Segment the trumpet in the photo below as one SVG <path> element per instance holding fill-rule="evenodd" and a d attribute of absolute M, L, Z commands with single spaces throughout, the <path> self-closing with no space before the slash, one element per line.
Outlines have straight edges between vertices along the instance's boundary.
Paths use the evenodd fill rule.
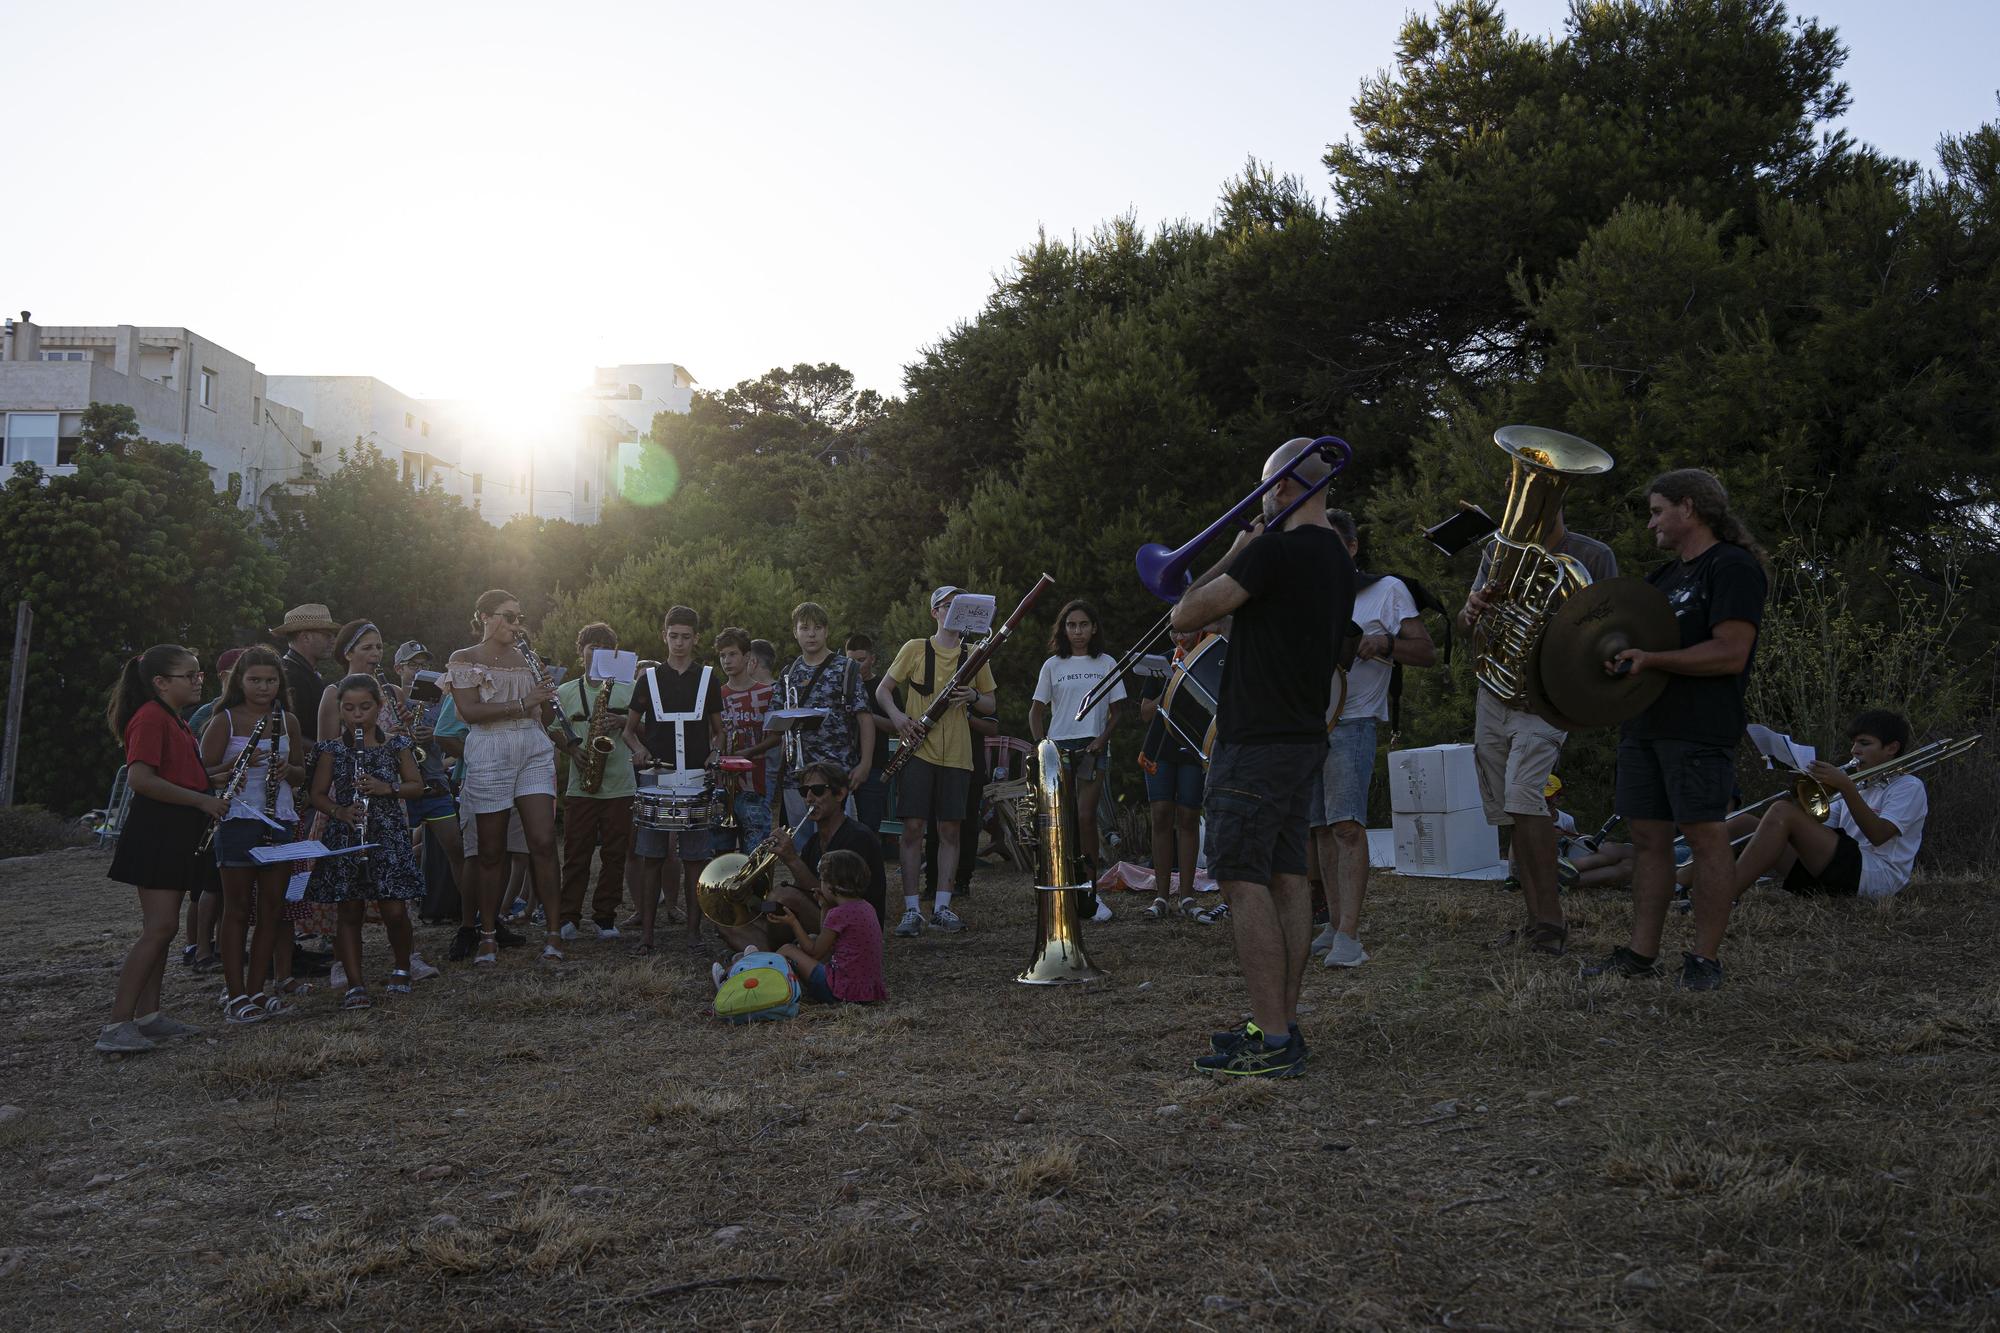
<path fill-rule="evenodd" d="M 1266 531 L 1281 530 L 1294 511 L 1328 487 L 1352 460 L 1353 450 L 1343 439 L 1330 435 L 1318 437 L 1295 458 L 1260 483 L 1219 518 L 1178 549 L 1156 543 L 1145 544 L 1136 552 L 1135 561 L 1141 583 L 1164 602 L 1177 603 L 1192 583 L 1191 567 L 1199 552 L 1230 526 L 1250 531 L 1257 521 L 1249 515 L 1261 509 L 1263 497 L 1285 481 L 1296 480 L 1298 472 L 1314 459 L 1323 459 L 1330 469 L 1325 476 L 1306 485 L 1304 492 L 1265 524 Z M 1112 670 L 1085 695 L 1075 718 L 1080 721 L 1127 675 L 1170 627 L 1171 608 L 1117 661 Z"/>

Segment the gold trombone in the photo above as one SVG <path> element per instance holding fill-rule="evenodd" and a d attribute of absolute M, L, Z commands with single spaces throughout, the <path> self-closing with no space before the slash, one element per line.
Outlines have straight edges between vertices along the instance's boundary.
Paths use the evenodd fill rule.
<path fill-rule="evenodd" d="M 1981 741 L 1981 734 L 1963 738 L 1945 738 L 1927 744 L 1868 768 L 1859 768 L 1856 759 L 1840 766 L 1859 785 L 1919 771 L 1968 752 Z M 1827 785 L 1803 771 L 1794 771 L 1785 787 L 1725 817 L 1726 821 L 1762 811 L 1779 800 L 1791 799 L 1816 820 L 1823 822 L 1830 816 L 1832 801 L 1839 798 Z M 1746 833 L 1731 844 L 1738 847 L 1752 835 Z"/>

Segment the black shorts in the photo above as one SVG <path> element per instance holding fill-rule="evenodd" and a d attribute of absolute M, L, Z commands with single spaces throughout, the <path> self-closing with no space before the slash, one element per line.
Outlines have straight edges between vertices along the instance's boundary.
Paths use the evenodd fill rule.
<path fill-rule="evenodd" d="M 1615 788 L 1615 812 L 1628 820 L 1671 821 L 1682 825 L 1725 820 L 1735 783 L 1733 747 L 1660 738 L 1652 739 L 1624 738 L 1618 746 Z"/>
<path fill-rule="evenodd" d="M 1241 745 L 1217 743 L 1211 760 L 1204 792 L 1208 869 L 1217 882 L 1238 882 L 1269 886 L 1275 875 L 1307 874 L 1308 811 L 1312 780 L 1321 767 L 1327 748 L 1323 740 L 1309 742 Z"/>
<path fill-rule="evenodd" d="M 913 756 L 896 776 L 896 810 L 898 818 L 907 819 L 961 821 L 965 819 L 973 774 L 971 770 L 943 767 Z"/>
<path fill-rule="evenodd" d="M 1836 829 L 1836 847 L 1827 865 L 1816 875 L 1800 863 L 1795 863 L 1786 877 L 1782 887 L 1788 892 L 1803 896 L 1823 895 L 1852 897 L 1858 895 L 1863 865 L 1861 850 L 1855 839 L 1843 830 Z"/>

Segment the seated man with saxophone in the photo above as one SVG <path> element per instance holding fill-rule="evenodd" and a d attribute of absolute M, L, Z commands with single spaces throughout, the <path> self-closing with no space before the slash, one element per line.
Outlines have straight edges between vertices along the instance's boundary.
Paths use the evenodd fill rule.
<path fill-rule="evenodd" d="M 1871 779 L 1865 771 L 1860 780 L 1844 769 L 1819 759 L 1806 772 L 1833 796 L 1824 823 L 1793 799 L 1779 799 L 1768 808 L 1735 864 L 1734 896 L 1738 898 L 1764 875 L 1781 876 L 1784 889 L 1794 894 L 1886 898 L 1901 892 L 1910 879 L 1928 813 L 1927 789 L 1922 779 L 1907 771 L 1885 771 Z M 1861 770 L 1876 769 L 1902 756 L 1908 748 L 1909 725 L 1900 714 L 1878 708 L 1858 715 L 1848 728 L 1851 757 Z"/>
<path fill-rule="evenodd" d="M 1525 663 L 1494 662 L 1504 639 L 1495 621 L 1508 612 L 1503 573 L 1522 546 L 1578 561 L 1594 583 L 1618 575 L 1617 559 L 1606 544 L 1567 529 L 1558 489 L 1553 508 L 1544 514 L 1529 512 L 1522 531 L 1504 532 L 1484 552 L 1457 625 L 1475 637 L 1479 685 L 1476 704 L 1475 770 L 1487 823 L 1510 830 L 1510 852 L 1523 898 L 1526 925 L 1502 938 L 1506 942 L 1523 941 L 1536 953 L 1558 956 L 1565 952 L 1568 931 L 1560 896 L 1557 837 L 1543 791 L 1558 761 L 1567 733 L 1528 709 L 1524 697 L 1504 697 L 1499 683 L 1524 671 Z M 1535 484 L 1517 467 L 1513 490 Z M 1518 510 L 1510 493 L 1508 513 Z M 1503 558 L 1496 569 L 1495 552 Z"/>
<path fill-rule="evenodd" d="M 578 938 L 583 900 L 590 881 L 593 852 L 601 863 L 591 907 L 599 939 L 619 939 L 617 915 L 624 892 L 625 866 L 631 840 L 635 774 L 623 732 L 635 684 L 597 679 L 589 674 L 596 650 L 616 651 L 619 638 L 607 623 L 597 622 L 582 627 L 575 640 L 580 669 L 557 688 L 556 705 L 563 720 L 551 733 L 569 760 L 569 778 L 565 796 L 560 905 L 562 939 Z"/>

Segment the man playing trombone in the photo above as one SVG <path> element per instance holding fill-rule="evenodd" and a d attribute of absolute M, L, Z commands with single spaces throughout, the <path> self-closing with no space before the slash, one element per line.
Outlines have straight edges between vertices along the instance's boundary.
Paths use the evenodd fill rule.
<path fill-rule="evenodd" d="M 1307 814 L 1311 782 L 1326 754 L 1325 722 L 1340 638 L 1352 614 L 1355 572 L 1345 544 L 1328 523 L 1324 491 L 1334 469 L 1315 441 L 1299 437 L 1284 444 L 1263 464 L 1262 523 L 1239 533 L 1225 557 L 1181 597 L 1171 613 L 1172 628 L 1191 631 L 1233 614 L 1232 636 L 1221 680 L 1216 732 L 1205 791 L 1210 869 L 1223 889 L 1251 1002 L 1252 1021 L 1213 1038 L 1214 1052 L 1194 1061 L 1201 1071 L 1227 1076 L 1288 1077 L 1303 1073 L 1306 1046 L 1296 1024 L 1297 1003 L 1312 936 Z"/>

